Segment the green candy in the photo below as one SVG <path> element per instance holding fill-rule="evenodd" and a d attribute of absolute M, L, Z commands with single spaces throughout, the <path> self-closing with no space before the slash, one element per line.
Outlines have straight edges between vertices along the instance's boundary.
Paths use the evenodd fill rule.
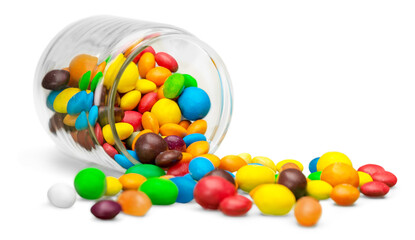
<path fill-rule="evenodd" d="M 176 200 L 178 195 L 178 187 L 171 181 L 166 179 L 158 178 L 151 178 L 146 181 L 140 186 L 139 190 L 145 193 L 150 199 L 153 205 L 169 205 L 175 203 Z"/>
<path fill-rule="evenodd" d="M 88 87 L 90 82 L 91 75 L 91 71 L 88 71 L 84 74 L 83 75 L 79 81 L 79 89 L 82 91 L 87 90 Z"/>
<path fill-rule="evenodd" d="M 184 81 L 184 86 L 185 88 L 190 87 L 198 87 L 198 84 L 195 78 L 188 74 L 183 74 L 185 82 Z"/>
<path fill-rule="evenodd" d="M 90 88 L 92 92 L 94 92 L 100 80 L 103 76 L 103 74 L 100 70 L 95 76 L 91 82 L 91 84 Z"/>
<path fill-rule="evenodd" d="M 308 175 L 308 178 L 311 180 L 321 180 L 321 176 L 320 178 L 322 172 L 321 171 L 317 171 L 317 172 L 312 173 Z"/>
<path fill-rule="evenodd" d="M 163 91 L 163 93 L 166 98 L 173 99 L 179 96 L 182 92 L 184 88 L 185 79 L 183 75 L 178 73 L 175 73 L 168 77 L 164 84 Z"/>
<path fill-rule="evenodd" d="M 80 171 L 76 176 L 74 180 L 74 185 L 75 189 L 80 196 L 85 199 L 93 200 L 101 198 L 105 194 L 106 190 L 106 177 L 104 173 L 100 170 L 95 168 L 87 168 Z"/>
<path fill-rule="evenodd" d="M 277 182 L 278 174 L 275 174 L 275 182 Z"/>
<path fill-rule="evenodd" d="M 127 169 L 128 170 L 124 173 L 126 174 L 131 173 L 136 173 L 141 175 L 147 178 L 147 179 L 153 177 L 158 177 L 162 176 L 166 174 L 164 170 L 161 168 L 155 165 L 149 164 L 137 164 L 139 165 L 135 165 Z"/>

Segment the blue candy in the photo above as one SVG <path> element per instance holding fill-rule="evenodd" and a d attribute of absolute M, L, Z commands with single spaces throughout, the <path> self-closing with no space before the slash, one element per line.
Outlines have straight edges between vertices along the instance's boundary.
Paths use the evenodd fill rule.
<path fill-rule="evenodd" d="M 309 171 L 312 173 L 317 172 L 317 163 L 320 158 L 321 157 L 317 157 L 310 161 L 309 166 Z"/>
<path fill-rule="evenodd" d="M 122 167 L 126 169 L 130 168 L 131 167 L 135 165 L 131 163 L 127 158 L 127 157 L 122 154 L 116 154 L 114 157 L 115 161 Z"/>
<path fill-rule="evenodd" d="M 98 119 L 98 115 L 99 111 L 98 110 L 98 106 L 93 106 L 89 111 L 88 119 L 89 123 L 91 126 L 95 126 L 96 123 Z"/>
<path fill-rule="evenodd" d="M 189 172 L 192 178 L 198 181 L 199 180 L 203 177 L 209 172 L 213 170 L 214 170 L 214 166 L 211 161 L 206 158 L 202 157 L 197 157 L 190 161 L 189 166 Z"/>
<path fill-rule="evenodd" d="M 88 94 L 86 98 L 86 100 L 84 106 L 84 111 L 88 112 L 92 108 L 94 101 L 94 93 L 92 92 Z"/>
<path fill-rule="evenodd" d="M 77 118 L 75 123 L 75 127 L 78 131 L 83 130 L 88 128 L 88 121 L 85 111 L 82 111 L 80 115 Z"/>
<path fill-rule="evenodd" d="M 250 163 L 247 165 L 254 165 L 265 166 L 263 164 L 257 163 Z"/>
<path fill-rule="evenodd" d="M 235 178 L 235 176 L 232 172 L 225 170 L 227 172 L 234 178 Z"/>
<path fill-rule="evenodd" d="M 206 137 L 202 134 L 198 133 L 192 133 L 194 134 L 190 134 L 184 137 L 183 139 L 186 145 L 186 146 L 190 146 L 192 143 L 200 141 L 207 141 Z"/>
<path fill-rule="evenodd" d="M 210 99 L 207 93 L 203 90 L 199 88 L 195 87 L 187 87 L 182 93 L 178 100 L 178 103 L 183 116 L 189 120 L 196 120 L 204 118 L 208 113 L 210 109 L 211 105 Z"/>
<path fill-rule="evenodd" d="M 175 177 L 170 179 L 177 187 L 179 191 L 178 190 L 178 195 L 176 201 L 176 202 L 181 203 L 187 203 L 193 200 L 194 196 L 193 194 L 196 183 L 192 178 L 189 178 L 184 176 L 182 177 Z"/>
<path fill-rule="evenodd" d="M 132 157 L 138 161 L 139 161 L 139 160 L 138 156 L 136 152 L 132 150 L 127 150 L 127 151 Z"/>
<path fill-rule="evenodd" d="M 47 107 L 52 110 L 54 111 L 53 105 L 55 98 L 56 100 L 57 95 L 61 93 L 64 90 L 60 90 L 56 91 L 51 91 L 47 98 Z"/>
<path fill-rule="evenodd" d="M 90 109 L 86 110 L 85 110 L 85 106 L 87 101 L 87 95 L 86 91 L 81 91 L 79 92 L 70 98 L 67 105 L 67 110 L 68 114 L 73 115 L 75 115 L 80 113 L 83 111 L 87 111 L 86 112 Z"/>

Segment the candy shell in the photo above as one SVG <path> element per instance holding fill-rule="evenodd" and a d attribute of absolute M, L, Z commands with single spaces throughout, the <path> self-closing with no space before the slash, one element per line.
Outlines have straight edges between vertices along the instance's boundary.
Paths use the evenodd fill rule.
<path fill-rule="evenodd" d="M 206 209 L 218 209 L 220 202 L 226 198 L 235 195 L 236 191 L 235 186 L 223 178 L 216 176 L 208 176 L 201 179 L 196 185 L 194 189 L 194 197 L 196 202 L 201 206 Z"/>
<path fill-rule="evenodd" d="M 98 108 L 97 106 L 93 106 L 89 111 L 88 117 L 88 121 L 91 126 L 95 126 L 96 122 L 97 124 L 98 116 Z"/>
<path fill-rule="evenodd" d="M 163 93 L 164 97 L 171 99 L 177 98 L 182 92 L 184 88 L 184 80 L 185 82 L 183 75 L 178 73 L 175 73 L 168 77 L 166 81 L 164 82 Z"/>
<path fill-rule="evenodd" d="M 102 146 L 105 152 L 112 158 L 114 158 L 117 153 L 118 155 L 118 151 L 111 145 L 107 143 L 104 143 Z"/>
<path fill-rule="evenodd" d="M 152 204 L 155 205 L 169 205 L 175 203 L 178 196 L 178 187 L 171 181 L 166 179 L 156 178 L 151 178 L 146 181 L 140 186 L 140 191 L 144 192 L 151 200 Z"/>
<path fill-rule="evenodd" d="M 269 183 L 274 183 L 275 181 L 275 175 L 274 171 L 269 168 L 270 167 L 255 165 L 248 165 L 241 167 L 237 172 L 235 178 L 236 183 L 238 184 L 239 188 L 246 192 L 249 192 L 259 185 Z"/>
<path fill-rule="evenodd" d="M 390 189 L 389 186 L 382 182 L 374 181 L 373 182 L 369 182 L 364 184 L 360 187 L 360 191 L 365 195 L 371 197 L 380 197 L 384 196 L 388 193 Z"/>
<path fill-rule="evenodd" d="M 378 172 L 384 172 L 385 170 L 384 168 L 378 165 L 374 164 L 367 164 L 362 166 L 357 170 L 359 171 L 367 173 L 367 174 L 372 175 Z"/>
<path fill-rule="evenodd" d="M 191 123 L 189 120 L 183 120 L 179 122 L 179 125 L 186 129 L 187 130 Z"/>
<path fill-rule="evenodd" d="M 136 142 L 135 145 L 135 150 L 139 159 L 141 163 L 145 163 L 154 164 L 156 158 L 160 153 L 165 151 L 169 149 L 167 144 L 162 137 L 154 133 L 147 133 L 145 134 L 140 136 Z"/>
<path fill-rule="evenodd" d="M 195 87 L 189 87 L 184 89 L 178 100 L 178 103 L 183 116 L 189 120 L 196 120 L 204 118 L 208 113 L 210 109 L 211 105 L 210 99 L 207 93 L 203 90 L 199 88 Z"/>
<path fill-rule="evenodd" d="M 46 74 L 43 79 L 41 84 L 43 88 L 54 91 L 64 89 L 68 83 L 70 78 L 70 75 L 68 71 L 62 70 L 52 70 Z"/>
<path fill-rule="evenodd" d="M 105 220 L 112 219 L 118 215 L 121 211 L 121 206 L 118 202 L 111 200 L 101 200 L 94 204 L 91 208 L 91 213 L 97 218 Z"/>
<path fill-rule="evenodd" d="M 47 196 L 49 201 L 53 206 L 61 208 L 69 208 L 73 206 L 76 200 L 76 193 L 74 188 L 66 184 L 62 183 L 57 183 L 50 187 L 47 193 Z"/>
<path fill-rule="evenodd" d="M 167 142 L 169 150 L 185 151 L 186 147 L 186 145 L 184 141 L 181 137 L 175 135 L 171 135 L 166 137 L 163 139 Z"/>
<path fill-rule="evenodd" d="M 101 170 L 94 168 L 86 168 L 78 172 L 74 180 L 74 185 L 77 192 L 82 198 L 88 199 L 92 200 L 101 198 L 105 194 L 106 190 L 106 179 L 105 175 Z"/>
<path fill-rule="evenodd" d="M 107 176 L 106 179 L 106 191 L 105 195 L 108 196 L 114 196 L 118 194 L 121 190 L 122 189 L 122 185 L 118 179 L 114 177 L 110 176 Z"/>
<path fill-rule="evenodd" d="M 116 132 L 121 141 L 126 139 L 133 133 L 134 129 L 132 125 L 127 123 L 119 122 L 121 123 L 115 123 Z M 114 136 L 113 136 L 111 128 L 109 124 L 108 124 L 104 126 L 102 130 L 105 141 L 110 144 L 113 145 L 115 144 Z"/>
<path fill-rule="evenodd" d="M 207 141 L 206 137 L 202 134 L 198 133 L 192 133 L 194 134 L 190 134 L 184 137 L 183 136 L 184 143 L 185 141 L 186 146 L 190 146 L 192 143 L 200 141 Z"/>
<path fill-rule="evenodd" d="M 157 87 L 159 87 L 163 85 L 169 76 L 173 75 L 172 74 L 170 70 L 166 68 L 159 66 L 154 68 L 153 68 L 149 71 L 148 72 L 145 77 L 146 79 L 151 81 L 156 84 Z"/>
<path fill-rule="evenodd" d="M 308 195 L 318 200 L 322 200 L 330 198 L 330 195 L 333 188 L 330 184 L 321 180 L 312 180 L 307 183 L 307 185 L 306 190 Z"/>
<path fill-rule="evenodd" d="M 264 166 L 266 166 L 273 170 L 275 173 L 275 164 L 270 158 L 261 156 L 256 156 L 258 157 L 254 157 L 251 161 L 251 163 L 258 163 Z"/>
<path fill-rule="evenodd" d="M 78 86 L 79 84 L 79 89 L 82 91 L 87 90 L 90 83 L 91 77 L 91 71 L 87 71 L 86 73 L 82 75 L 81 79 L 79 81 Z"/>
<path fill-rule="evenodd" d="M 190 87 L 198 87 L 198 84 L 196 79 L 190 75 L 188 74 L 182 74 L 185 80 L 184 85 L 185 88 Z"/>
<path fill-rule="evenodd" d="M 376 173 L 372 175 L 373 181 L 383 182 L 384 183 L 390 187 L 393 187 L 397 182 L 397 178 L 393 173 L 386 171 L 382 172 L 376 172 Z"/>
<path fill-rule="evenodd" d="M 225 215 L 232 216 L 240 216 L 244 215 L 251 209 L 252 205 L 252 201 L 245 197 L 241 195 L 237 195 L 230 196 L 221 201 L 219 206 L 219 210 L 223 212 Z"/>
<path fill-rule="evenodd" d="M 310 173 L 318 172 L 317 171 L 317 163 L 320 158 L 321 157 L 318 157 L 314 158 L 314 159 L 310 161 L 309 165 L 309 169 Z"/>
<path fill-rule="evenodd" d="M 213 165 L 208 159 L 201 157 L 197 157 L 193 159 L 192 159 L 189 164 L 189 172 L 192 178 L 196 180 L 200 180 L 202 178 L 208 173 L 213 170 L 214 170 L 214 166 Z"/>
<path fill-rule="evenodd" d="M 239 169 L 248 164 L 242 158 L 236 155 L 227 155 L 220 160 L 220 163 L 219 168 L 222 169 L 232 172 L 238 171 Z"/>
<path fill-rule="evenodd" d="M 360 194 L 359 190 L 354 186 L 349 184 L 337 184 L 333 189 L 330 195 L 330 196 L 338 205 L 345 206 L 349 206 L 351 205 L 359 198 Z"/>
<path fill-rule="evenodd" d="M 164 124 L 171 123 L 177 124 L 180 122 L 181 118 L 181 112 L 179 107 L 176 102 L 173 101 L 169 99 L 164 98 L 157 101 L 153 106 L 150 113 L 154 114 L 159 122 L 160 126 L 163 126 Z"/>
<path fill-rule="evenodd" d="M 252 156 L 248 153 L 242 153 L 237 155 L 242 158 L 247 164 L 251 163 L 252 159 Z"/>
<path fill-rule="evenodd" d="M 293 163 L 297 165 L 299 167 L 300 171 L 303 171 L 304 167 L 303 166 L 299 161 L 291 159 L 285 159 L 287 160 L 283 160 L 277 163 L 275 169 L 277 170 L 275 171 L 281 172 L 281 170 L 282 166 L 283 166 L 287 163 Z"/>
<path fill-rule="evenodd" d="M 311 180 L 320 180 L 321 178 L 321 173 L 322 173 L 321 171 L 317 171 L 317 172 L 310 173 L 307 178 Z"/>
<path fill-rule="evenodd" d="M 138 71 L 141 77 L 142 78 L 146 78 L 146 74 L 152 69 L 155 67 L 155 58 L 153 54 L 149 52 L 147 52 L 143 54 L 138 62 Z M 151 79 L 147 78 L 148 79 L 150 80 Z"/>
<path fill-rule="evenodd" d="M 72 86 L 76 86 L 79 80 L 85 73 L 89 71 L 93 71 L 96 66 L 98 62 L 98 58 L 97 57 L 86 54 L 82 54 L 75 56 L 71 61 L 69 65 L 70 79 L 70 83 L 72 83 Z M 75 83 L 76 85 L 73 84 Z"/>
<path fill-rule="evenodd" d="M 294 209 L 294 214 L 297 221 L 300 225 L 310 227 L 308 226 L 312 226 L 316 224 L 320 218 L 322 213 L 322 208 L 318 200 L 317 200 L 312 197 L 305 196 L 305 197 L 300 198 L 297 202 Z"/>
<path fill-rule="evenodd" d="M 150 92 L 154 92 L 157 88 L 156 84 L 153 82 L 145 79 L 141 79 L 136 82 L 136 90 L 140 91 L 142 95 Z"/>
<path fill-rule="evenodd" d="M 187 131 L 189 135 L 192 134 L 198 133 L 201 134 L 205 134 L 207 129 L 207 122 L 204 120 L 196 120 L 188 126 Z"/>
<path fill-rule="evenodd" d="M 210 176 L 217 176 L 221 177 L 225 179 L 234 185 L 236 185 L 234 177 L 231 173 L 225 170 L 219 169 L 214 169 L 206 174 L 205 177 Z"/>
<path fill-rule="evenodd" d="M 199 141 L 197 142 L 196 142 L 187 147 L 186 151 L 194 156 L 199 156 L 205 154 L 207 154 L 209 151 L 209 143 L 205 141 Z"/>
<path fill-rule="evenodd" d="M 75 126 L 76 130 L 80 131 L 81 130 L 87 129 L 88 127 L 88 119 L 86 114 L 85 111 L 82 111 L 81 114 L 80 113 L 76 119 Z"/>
<path fill-rule="evenodd" d="M 360 187 L 366 183 L 371 182 L 373 181 L 372 177 L 367 173 L 359 171 L 358 170 L 359 180 L 359 187 Z"/>
<path fill-rule="evenodd" d="M 126 111 L 125 110 L 123 120 L 122 118 L 121 122 L 129 123 L 132 126 L 134 131 L 138 131 L 142 129 L 142 114 L 138 112 L 134 111 Z"/>
<path fill-rule="evenodd" d="M 278 178 L 278 184 L 284 185 L 285 186 L 291 190 L 297 199 L 301 198 L 302 197 L 306 194 L 307 181 L 305 176 L 304 176 L 300 170 L 294 169 L 287 169 L 285 170 L 280 172 Z"/>
<path fill-rule="evenodd" d="M 119 181 L 122 185 L 123 190 L 138 190 L 139 188 L 147 179 L 143 176 L 139 174 L 135 173 L 127 173 L 119 177 Z"/>
<path fill-rule="evenodd" d="M 345 154 L 338 152 L 328 152 L 324 154 L 323 154 L 318 161 L 316 166 L 317 170 L 317 171 L 321 171 L 328 166 L 334 163 L 340 162 L 348 165 L 352 166 L 352 162 L 350 160 Z"/>
<path fill-rule="evenodd" d="M 322 180 L 330 184 L 334 187 L 339 184 L 343 184 L 345 183 L 353 185 L 354 187 L 358 187 L 359 185 L 359 176 L 357 172 L 351 165 L 340 162 L 336 162 L 336 163 L 330 165 L 324 168 L 324 169 L 321 174 L 321 180 Z"/>
<path fill-rule="evenodd" d="M 151 110 L 153 106 L 158 100 L 158 98 L 157 93 L 153 92 L 151 92 L 146 94 L 141 98 L 141 100 L 138 106 L 138 111 L 141 113 L 143 113 Z"/>
<path fill-rule="evenodd" d="M 144 192 L 133 190 L 126 190 L 121 193 L 118 198 L 117 202 L 121 205 L 122 211 L 126 214 L 136 216 L 144 216 L 148 211 L 151 208 L 152 204 L 150 199 Z"/>
<path fill-rule="evenodd" d="M 155 164 L 160 167 L 164 168 L 172 166 L 179 162 L 182 158 L 182 154 L 180 151 L 174 150 L 167 150 L 158 154 L 155 160 Z"/>
<path fill-rule="evenodd" d="M 179 66 L 178 65 L 177 61 L 170 55 L 168 53 L 162 52 L 158 52 L 155 56 L 155 60 L 159 66 L 160 66 L 164 67 L 168 69 L 172 72 L 176 72 L 177 71 Z"/>
<path fill-rule="evenodd" d="M 215 168 L 218 168 L 220 164 L 220 158 L 215 155 L 211 154 L 202 154 L 204 155 L 200 155 L 199 157 L 203 157 L 206 158 L 211 161 Z"/>
<path fill-rule="evenodd" d="M 80 92 L 80 89 L 76 88 L 67 88 L 65 89 L 57 95 L 53 102 L 53 108 L 56 112 L 63 113 L 67 113 L 67 106 L 69 101 L 73 96 L 79 92 Z"/>
<path fill-rule="evenodd" d="M 176 201 L 176 202 L 181 203 L 187 203 L 193 200 L 194 199 L 193 192 L 196 185 L 196 182 L 192 179 L 190 179 L 186 177 L 176 177 L 169 179 L 177 186 L 178 190 L 178 195 Z"/>
<path fill-rule="evenodd" d="M 47 99 L 47 106 L 50 110 L 55 111 L 53 107 L 53 104 L 56 98 L 63 90 L 58 90 L 56 91 L 51 91 L 48 96 Z"/>
<path fill-rule="evenodd" d="M 140 91 L 136 90 L 132 90 L 132 91 L 127 92 L 121 99 L 120 107 L 125 111 L 134 110 L 132 109 L 136 108 L 141 99 L 141 95 Z"/>
<path fill-rule="evenodd" d="M 133 60 L 133 62 L 137 64 L 139 60 L 144 53 L 149 52 L 153 54 L 154 55 L 156 54 L 155 50 L 150 46 L 147 47 L 136 56 Z"/>
<path fill-rule="evenodd" d="M 189 162 L 180 162 L 172 166 L 167 170 L 167 174 L 169 175 L 178 176 L 183 176 L 189 173 Z"/>
<path fill-rule="evenodd" d="M 131 167 L 125 172 L 125 174 L 132 173 L 136 173 L 141 175 L 148 179 L 154 177 L 158 177 L 162 176 L 166 174 L 164 170 L 161 168 L 155 165 L 149 164 L 139 164 Z"/>
<path fill-rule="evenodd" d="M 296 201 L 294 194 L 286 187 L 280 184 L 263 184 L 258 187 L 253 195 L 253 199 L 255 204 L 263 214 L 270 215 L 284 215 L 290 212 Z"/>
<path fill-rule="evenodd" d="M 171 123 L 166 123 L 160 127 L 160 132 L 162 136 L 169 136 L 174 135 L 183 138 L 187 135 L 187 131 L 184 128 L 177 124 Z"/>
<path fill-rule="evenodd" d="M 150 112 L 144 112 L 144 113 L 142 116 L 142 125 L 144 129 L 147 129 L 152 131 L 153 133 L 158 134 L 159 132 L 159 122 L 155 114 L 154 114 Z"/>

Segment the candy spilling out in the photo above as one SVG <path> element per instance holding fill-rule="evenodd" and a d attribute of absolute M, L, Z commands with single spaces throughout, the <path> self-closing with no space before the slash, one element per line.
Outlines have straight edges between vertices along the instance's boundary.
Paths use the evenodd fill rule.
<path fill-rule="evenodd" d="M 54 113 L 49 122 L 50 131 L 55 135 L 60 131 L 69 132 L 74 142 L 87 151 L 98 150 L 105 151 L 113 162 L 126 169 L 125 174 L 118 178 L 107 176 L 98 168 L 87 168 L 80 171 L 74 179 L 74 188 L 64 184 L 53 185 L 48 192 L 48 198 L 55 207 L 70 208 L 76 201 L 76 193 L 82 198 L 96 201 L 91 208 L 91 213 L 99 219 L 112 219 L 122 212 L 129 215 L 144 216 L 153 205 L 195 202 L 205 209 L 218 210 L 229 216 L 244 216 L 254 204 L 264 215 L 285 215 L 294 208 L 294 216 L 301 226 L 314 226 L 323 212 L 319 201 L 330 198 L 338 205 L 346 206 L 353 205 L 359 198 L 360 192 L 369 197 L 384 197 L 397 182 L 396 176 L 377 165 L 367 164 L 355 170 L 348 156 L 338 152 L 329 152 L 310 161 L 308 178 L 303 173 L 304 167 L 299 161 L 288 159 L 276 163 L 267 157 L 259 156 L 253 158 L 247 153 L 219 157 L 209 153 L 210 144 L 206 134 L 209 125 L 205 119 L 211 108 L 210 96 L 199 87 L 197 80 L 187 73 L 179 73 L 179 62 L 167 52 L 157 52 L 150 46 L 137 55 L 132 62 L 127 64 L 118 84 L 114 84 L 118 71 L 136 46 L 132 45 L 113 59 L 109 57 L 98 64 L 98 58 L 84 53 L 74 57 L 66 69 L 52 69 L 45 75 L 41 84 L 49 93 L 46 104 Z M 119 150 L 123 145 L 134 162 Z M 109 95 L 116 88 L 114 100 Z M 112 112 L 114 120 L 108 119 Z M 122 145 L 118 141 L 113 132 L 117 135 Z"/>

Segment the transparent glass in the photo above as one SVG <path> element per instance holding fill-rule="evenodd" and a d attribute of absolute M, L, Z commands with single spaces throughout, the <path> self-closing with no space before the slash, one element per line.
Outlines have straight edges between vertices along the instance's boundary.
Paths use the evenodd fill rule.
<path fill-rule="evenodd" d="M 121 171 L 126 170 L 105 152 L 96 135 L 95 127 L 89 124 L 86 130 L 78 131 L 72 126 L 68 126 L 63 123 L 66 114 L 57 114 L 46 106 L 47 98 L 52 91 L 43 88 L 41 84 L 44 76 L 51 70 L 67 68 L 74 57 L 80 54 L 88 54 L 98 58 L 98 65 L 111 57 L 104 71 L 104 76 L 99 83 L 94 93 L 94 105 L 101 107 L 107 107 L 108 111 L 99 116 L 98 123 L 105 118 L 110 126 L 115 142 L 114 146 L 117 151 L 125 155 L 132 164 L 140 164 L 135 158 L 131 156 L 117 134 L 115 124 L 117 120 L 114 112 L 119 96 L 116 89 L 121 76 L 128 65 L 137 55 L 147 47 L 151 46 L 158 52 L 167 52 L 177 60 L 179 67 L 178 72 L 190 74 L 198 80 L 198 87 L 206 91 L 211 101 L 211 108 L 205 119 L 209 125 L 205 134 L 210 146 L 210 153 L 214 153 L 224 138 L 231 120 L 232 112 L 232 88 L 230 78 L 223 62 L 216 52 L 206 44 L 191 34 L 181 29 L 169 25 L 109 16 L 95 16 L 74 23 L 64 29 L 54 38 L 45 50 L 39 61 L 35 76 L 34 93 L 34 100 L 41 123 L 61 150 L 74 157 Z M 103 85 L 106 71 L 118 54 L 123 54 L 127 58 L 116 73 L 114 84 L 107 90 Z"/>

